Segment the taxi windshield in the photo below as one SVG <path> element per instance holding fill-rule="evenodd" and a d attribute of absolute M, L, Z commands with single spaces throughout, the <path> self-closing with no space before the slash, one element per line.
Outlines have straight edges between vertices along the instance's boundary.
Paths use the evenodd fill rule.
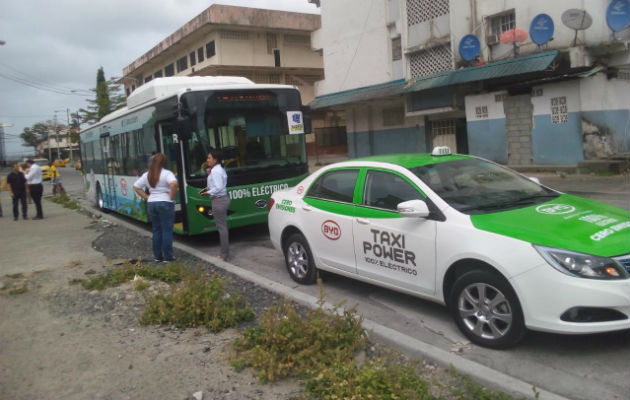
<path fill-rule="evenodd" d="M 485 160 L 474 158 L 463 159 L 420 166 L 409 169 L 451 206 L 461 212 L 468 214 L 480 214 L 508 210 L 545 202 L 558 197 L 559 193 L 544 187 L 521 175 L 509 169 Z"/>

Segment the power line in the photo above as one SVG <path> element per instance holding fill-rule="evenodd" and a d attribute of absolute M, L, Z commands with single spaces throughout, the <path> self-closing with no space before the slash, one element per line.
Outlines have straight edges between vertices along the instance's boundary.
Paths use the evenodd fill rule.
<path fill-rule="evenodd" d="M 5 63 L 0 63 L 0 67 L 1 66 L 12 71 L 4 73 L 11 79 L 12 78 L 21 82 L 26 82 L 30 84 L 35 85 L 46 90 L 51 90 L 57 92 L 64 92 L 60 94 L 73 94 L 81 96 L 90 96 L 94 94 L 80 93 L 81 92 L 92 92 L 87 89 L 73 89 L 61 86 L 54 85 L 47 82 L 31 75 L 25 73 Z"/>

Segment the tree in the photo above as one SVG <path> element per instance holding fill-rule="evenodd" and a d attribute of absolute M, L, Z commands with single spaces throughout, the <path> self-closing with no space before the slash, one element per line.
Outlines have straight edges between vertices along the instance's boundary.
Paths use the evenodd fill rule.
<path fill-rule="evenodd" d="M 95 94 L 95 99 L 86 99 L 89 104 L 86 108 L 79 109 L 79 113 L 81 117 L 81 123 L 87 123 L 92 124 L 97 122 L 106 115 L 126 105 L 126 98 L 122 93 L 120 85 L 116 83 L 117 78 L 111 78 L 106 81 L 103 66 L 97 70 L 96 87 L 91 89 Z"/>
<path fill-rule="evenodd" d="M 26 127 L 20 135 L 21 138 L 24 142 L 23 146 L 30 147 L 34 147 L 36 151 L 38 145 L 48 138 L 48 133 L 51 128 L 51 121 L 48 121 L 45 123 L 40 122 L 35 124 L 31 127 Z"/>

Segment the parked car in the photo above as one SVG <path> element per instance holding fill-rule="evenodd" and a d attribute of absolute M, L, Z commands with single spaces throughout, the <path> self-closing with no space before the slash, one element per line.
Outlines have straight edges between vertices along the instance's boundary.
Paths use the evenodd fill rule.
<path fill-rule="evenodd" d="M 320 269 L 445 304 L 460 330 L 473 342 L 491 348 L 506 348 L 519 342 L 529 329 L 558 333 L 581 334 L 630 329 L 630 213 L 618 208 L 550 189 L 508 168 L 478 157 L 452 154 L 448 148 L 439 147 L 430 154 L 403 154 L 376 156 L 337 163 L 321 168 L 294 187 L 274 192 L 270 199 L 268 223 L 272 244 L 284 254 L 288 272 L 293 280 L 302 284 L 313 283 Z"/>
<path fill-rule="evenodd" d="M 55 167 L 65 167 L 66 165 L 66 160 L 60 159 L 58 159 L 54 161 L 53 164 Z"/>
<path fill-rule="evenodd" d="M 38 165 L 39 165 L 42 171 L 42 179 L 45 180 L 49 180 L 52 178 L 52 174 L 49 166 L 49 162 L 47 159 L 43 158 L 36 158 L 32 160 Z"/>

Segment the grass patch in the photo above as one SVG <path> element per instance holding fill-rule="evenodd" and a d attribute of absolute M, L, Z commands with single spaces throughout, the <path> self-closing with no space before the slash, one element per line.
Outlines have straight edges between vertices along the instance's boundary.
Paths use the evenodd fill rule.
<path fill-rule="evenodd" d="M 137 280 L 135 283 L 134 290 L 138 291 L 142 291 L 147 289 L 152 285 L 148 282 L 143 280 Z"/>
<path fill-rule="evenodd" d="M 13 274 L 9 274 L 6 276 L 12 279 L 17 279 L 25 277 L 23 273 L 15 273 Z"/>
<path fill-rule="evenodd" d="M 246 305 L 244 299 L 240 296 L 226 291 L 222 282 L 216 275 L 206 280 L 198 274 L 191 274 L 184 279 L 181 284 L 171 286 L 170 291 L 165 291 L 146 298 L 146 305 L 139 322 L 144 325 L 152 324 L 173 325 L 179 328 L 204 326 L 213 332 L 218 332 L 226 328 L 234 326 L 243 321 L 253 320 L 255 316 L 252 308 Z"/>
<path fill-rule="evenodd" d="M 184 276 L 190 274 L 190 268 L 183 264 L 176 262 L 168 263 L 153 267 L 143 264 L 132 264 L 127 262 L 121 267 L 112 269 L 105 274 L 95 276 L 82 280 L 73 280 L 73 284 L 80 282 L 83 287 L 88 290 L 103 290 L 109 287 L 115 287 L 133 279 L 137 275 L 150 280 L 159 280 L 168 283 L 178 282 L 182 280 Z"/>
<path fill-rule="evenodd" d="M 26 293 L 28 290 L 27 286 L 25 285 L 19 287 L 10 289 L 8 292 L 9 295 L 18 295 Z"/>
<path fill-rule="evenodd" d="M 303 317 L 294 306 L 286 301 L 265 311 L 262 316 L 260 325 L 247 329 L 240 338 L 235 340 L 234 347 L 237 353 L 232 363 L 235 368 L 253 367 L 256 371 L 255 375 L 263 382 L 279 380 L 290 375 L 303 378 L 316 375 L 326 368 L 353 358 L 354 354 L 365 345 L 367 334 L 361 325 L 363 318 L 355 316 L 355 308 L 338 312 L 342 304 L 335 306 L 330 314 L 323 309 L 323 300 L 320 300 L 320 307 L 306 311 Z"/>
<path fill-rule="evenodd" d="M 66 208 L 73 210 L 77 210 L 80 209 L 79 203 L 65 193 L 61 193 L 61 194 L 50 197 L 48 198 L 53 202 L 59 204 Z"/>

